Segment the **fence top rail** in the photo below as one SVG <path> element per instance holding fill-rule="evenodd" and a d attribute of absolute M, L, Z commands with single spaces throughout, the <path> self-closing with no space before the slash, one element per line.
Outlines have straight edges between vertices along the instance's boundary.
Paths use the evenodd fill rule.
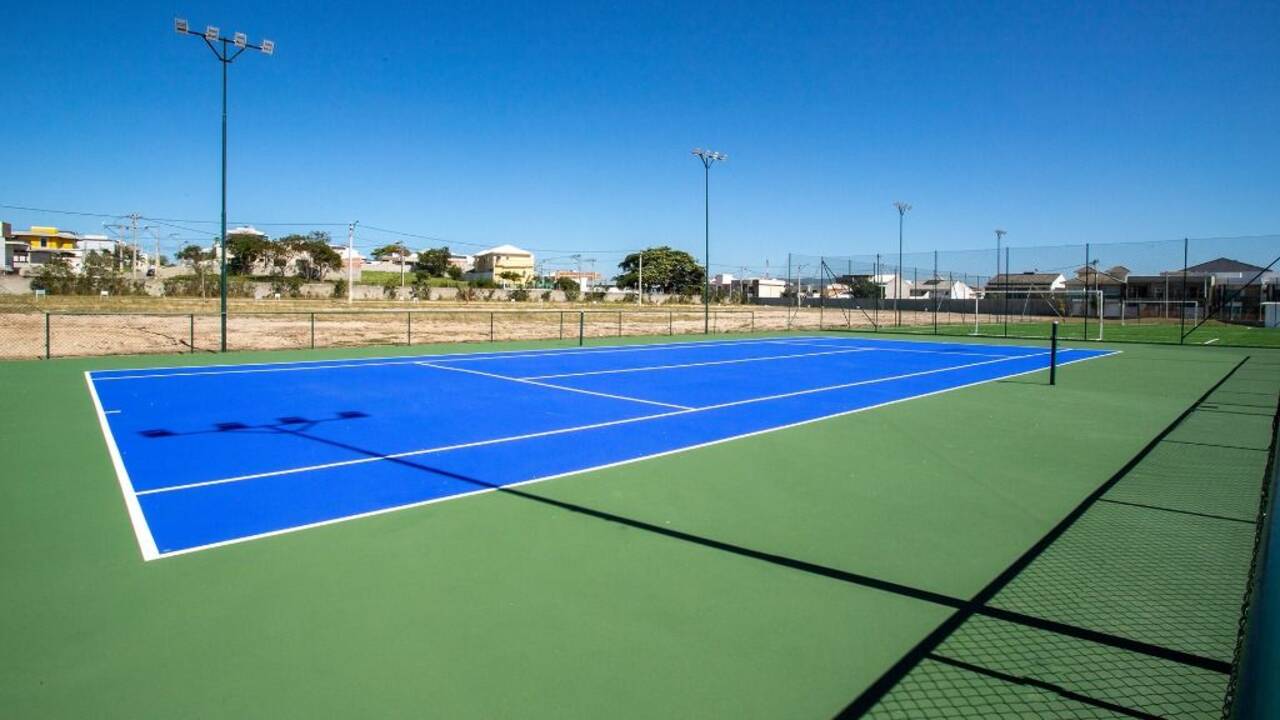
<path fill-rule="evenodd" d="M 285 310 L 281 311 L 257 310 L 228 312 L 228 317 L 239 317 L 335 315 L 367 315 L 376 314 L 402 316 L 406 314 L 471 314 L 526 315 L 534 314 L 553 315 L 564 313 L 603 314 L 612 316 L 617 314 L 665 316 L 671 313 L 702 313 L 701 305 L 675 309 L 585 309 L 579 308 L 545 309 L 425 308 L 408 308 L 400 309 L 382 308 L 343 310 Z M 155 317 L 220 317 L 221 313 L 214 311 L 198 311 L 194 312 L 141 310 L 133 311 L 52 310 L 48 311 L 35 310 L 47 316 L 134 317 L 140 316 Z M 713 307 L 713 311 L 722 314 L 752 314 L 754 309 L 723 308 Z"/>

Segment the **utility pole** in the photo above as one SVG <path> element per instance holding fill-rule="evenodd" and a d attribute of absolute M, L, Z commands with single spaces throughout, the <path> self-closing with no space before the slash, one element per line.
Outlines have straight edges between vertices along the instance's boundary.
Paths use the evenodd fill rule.
<path fill-rule="evenodd" d="M 644 295 L 643 272 L 643 250 L 641 250 L 639 254 L 639 261 L 638 294 L 638 304 L 642 306 Z"/>
<path fill-rule="evenodd" d="M 704 166 L 704 290 L 703 294 L 704 314 L 704 334 L 709 334 L 709 306 L 710 284 L 709 231 L 709 170 L 712 164 L 719 161 L 727 161 L 728 154 L 695 148 L 691 152 L 694 156 L 698 157 Z"/>
<path fill-rule="evenodd" d="M 355 228 L 359 221 L 358 220 L 349 224 L 347 263 L 347 299 L 349 306 L 353 300 L 353 279 L 354 257 L 354 242 Z"/>
<path fill-rule="evenodd" d="M 249 44 L 245 33 L 236 31 L 231 39 L 220 36 L 219 28 L 211 25 L 202 33 L 191 30 L 186 19 L 175 18 L 174 27 L 177 34 L 201 37 L 222 67 L 221 160 L 221 177 L 220 292 L 220 348 L 223 353 L 227 350 L 227 252 L 226 242 L 227 134 L 227 85 L 228 67 L 247 49 L 255 49 L 266 55 L 274 54 L 275 42 L 265 38 L 260 45 Z"/>

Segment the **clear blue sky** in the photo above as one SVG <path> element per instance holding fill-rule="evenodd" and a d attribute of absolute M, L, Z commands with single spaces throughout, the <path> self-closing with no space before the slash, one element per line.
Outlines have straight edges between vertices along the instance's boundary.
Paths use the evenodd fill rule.
<path fill-rule="evenodd" d="M 712 263 L 784 266 L 787 252 L 869 253 L 896 247 L 896 199 L 912 202 L 906 233 L 908 249 L 988 247 L 995 226 L 1008 228 L 1010 244 L 1026 245 L 1261 234 L 1280 231 L 1280 6 L 1276 3 L 936 3 L 427 3 L 381 4 L 140 2 L 23 4 L 7 7 L 0 53 L 4 109 L 0 116 L 0 204 L 189 220 L 217 220 L 219 68 L 199 39 L 173 34 L 173 16 L 278 41 L 275 57 L 247 54 L 231 67 L 230 213 L 234 221 L 299 224 L 266 228 L 275 233 L 350 221 L 438 237 L 461 250 L 505 241 L 541 250 L 607 251 L 662 243 L 702 253 L 702 169 L 688 151 L 697 144 L 730 153 L 730 162 L 712 169 Z M 17 225 L 50 224 L 94 233 L 104 220 L 0 208 L 0 216 Z M 216 226 L 180 223 L 203 233 L 169 229 L 186 237 L 211 237 Z M 361 232 L 365 247 L 393 236 Z"/>

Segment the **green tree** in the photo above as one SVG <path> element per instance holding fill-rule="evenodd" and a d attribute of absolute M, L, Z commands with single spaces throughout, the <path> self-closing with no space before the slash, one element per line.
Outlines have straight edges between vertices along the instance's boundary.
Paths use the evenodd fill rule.
<path fill-rule="evenodd" d="M 498 277 L 511 283 L 519 285 L 523 279 L 523 277 L 520 273 L 513 271 L 504 271 L 498 275 Z"/>
<path fill-rule="evenodd" d="M 868 277 L 864 276 L 857 276 L 852 278 L 849 284 L 851 296 L 857 298 L 869 298 L 882 297 L 883 288 Z"/>
<path fill-rule="evenodd" d="M 378 261 L 383 261 L 392 260 L 397 262 L 401 261 L 410 254 L 409 250 L 402 242 L 397 242 L 379 247 L 371 251 L 371 255 Z"/>
<path fill-rule="evenodd" d="M 677 292 L 686 293 L 699 292 L 703 281 L 703 269 L 689 253 L 664 246 L 658 246 L 628 255 L 618 266 L 623 272 L 614 278 L 620 288 L 636 289 L 639 281 L 640 259 L 643 254 L 643 279 L 646 287 L 659 287 L 665 292 Z"/>
<path fill-rule="evenodd" d="M 429 277 L 441 277 L 445 276 L 450 266 L 449 259 L 451 255 L 448 246 L 439 248 L 425 249 L 418 253 L 418 259 L 414 266 L 414 272 Z"/>
<path fill-rule="evenodd" d="M 448 277 L 456 281 L 461 279 L 463 274 L 462 268 L 457 265 L 449 264 L 446 269 L 446 273 Z"/>
<path fill-rule="evenodd" d="M 267 260 L 273 249 L 271 241 L 264 236 L 247 233 L 243 234 L 229 234 L 226 239 L 226 245 L 228 273 L 234 275 L 252 275 L 259 264 Z"/>
<path fill-rule="evenodd" d="M 276 244 L 281 246 L 286 262 L 293 262 L 297 275 L 305 281 L 320 281 L 326 272 L 339 269 L 342 264 L 341 256 L 331 245 L 331 236 L 325 231 L 313 231 L 305 235 L 292 234 L 280 239 Z"/>
<path fill-rule="evenodd" d="M 556 279 L 554 283 L 554 288 L 563 292 L 567 301 L 573 302 L 578 299 L 581 293 L 581 286 L 575 279 L 563 276 Z"/>

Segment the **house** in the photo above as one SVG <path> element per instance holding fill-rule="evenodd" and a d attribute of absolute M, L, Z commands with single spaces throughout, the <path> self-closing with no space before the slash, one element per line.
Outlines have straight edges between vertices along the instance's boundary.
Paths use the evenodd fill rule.
<path fill-rule="evenodd" d="M 19 244 L 17 240 L 11 240 L 12 232 L 10 224 L 6 222 L 0 222 L 0 260 L 2 260 L 3 272 L 11 273 L 16 271 L 13 258 L 14 252 Z"/>
<path fill-rule="evenodd" d="M 55 227 L 32 226 L 27 230 L 10 230 L 5 240 L 7 258 L 11 256 L 13 269 L 18 270 L 23 266 L 43 265 L 55 259 L 62 259 L 72 263 L 78 263 L 81 254 L 77 247 L 80 236 L 74 232 L 62 231 Z"/>
<path fill-rule="evenodd" d="M 896 273 L 879 273 L 872 275 L 866 276 L 875 284 L 882 288 L 881 296 L 886 299 L 903 298 L 911 298 L 913 283 L 904 277 L 900 278 Z"/>
<path fill-rule="evenodd" d="M 467 274 L 470 279 L 494 281 L 495 282 L 504 280 L 503 275 L 507 273 L 513 273 L 519 276 L 518 282 L 524 283 L 535 276 L 534 256 L 530 252 L 509 244 L 503 244 L 474 254 L 474 264 L 472 270 Z"/>
<path fill-rule="evenodd" d="M 1013 298 L 1023 298 L 1063 290 L 1067 287 L 1065 276 L 1060 273 L 1042 273 L 1034 271 L 1027 271 L 1020 273 L 1003 273 L 995 276 L 986 284 L 984 291 L 988 294 L 997 294 Z"/>
<path fill-rule="evenodd" d="M 349 248 L 345 245 L 336 245 L 329 245 L 339 256 L 340 260 L 340 269 L 336 272 L 340 273 L 342 279 L 345 279 L 349 270 L 358 280 L 365 264 L 365 259 L 358 249 L 353 248 Z"/>
<path fill-rule="evenodd" d="M 910 289 L 912 298 L 972 300 L 977 294 L 974 289 L 964 282 L 951 280 L 946 278 L 935 277 L 920 282 L 917 286 Z"/>
<path fill-rule="evenodd" d="M 581 272 L 566 270 L 557 270 L 552 275 L 553 281 L 563 278 L 567 278 L 576 282 L 582 292 L 587 292 L 593 287 L 599 284 L 601 276 L 598 272 L 586 271 Z"/>
<path fill-rule="evenodd" d="M 758 299 L 762 299 L 779 298 L 783 297 L 786 287 L 786 283 L 783 279 L 769 278 L 753 278 L 745 281 L 748 294 L 752 297 Z"/>

